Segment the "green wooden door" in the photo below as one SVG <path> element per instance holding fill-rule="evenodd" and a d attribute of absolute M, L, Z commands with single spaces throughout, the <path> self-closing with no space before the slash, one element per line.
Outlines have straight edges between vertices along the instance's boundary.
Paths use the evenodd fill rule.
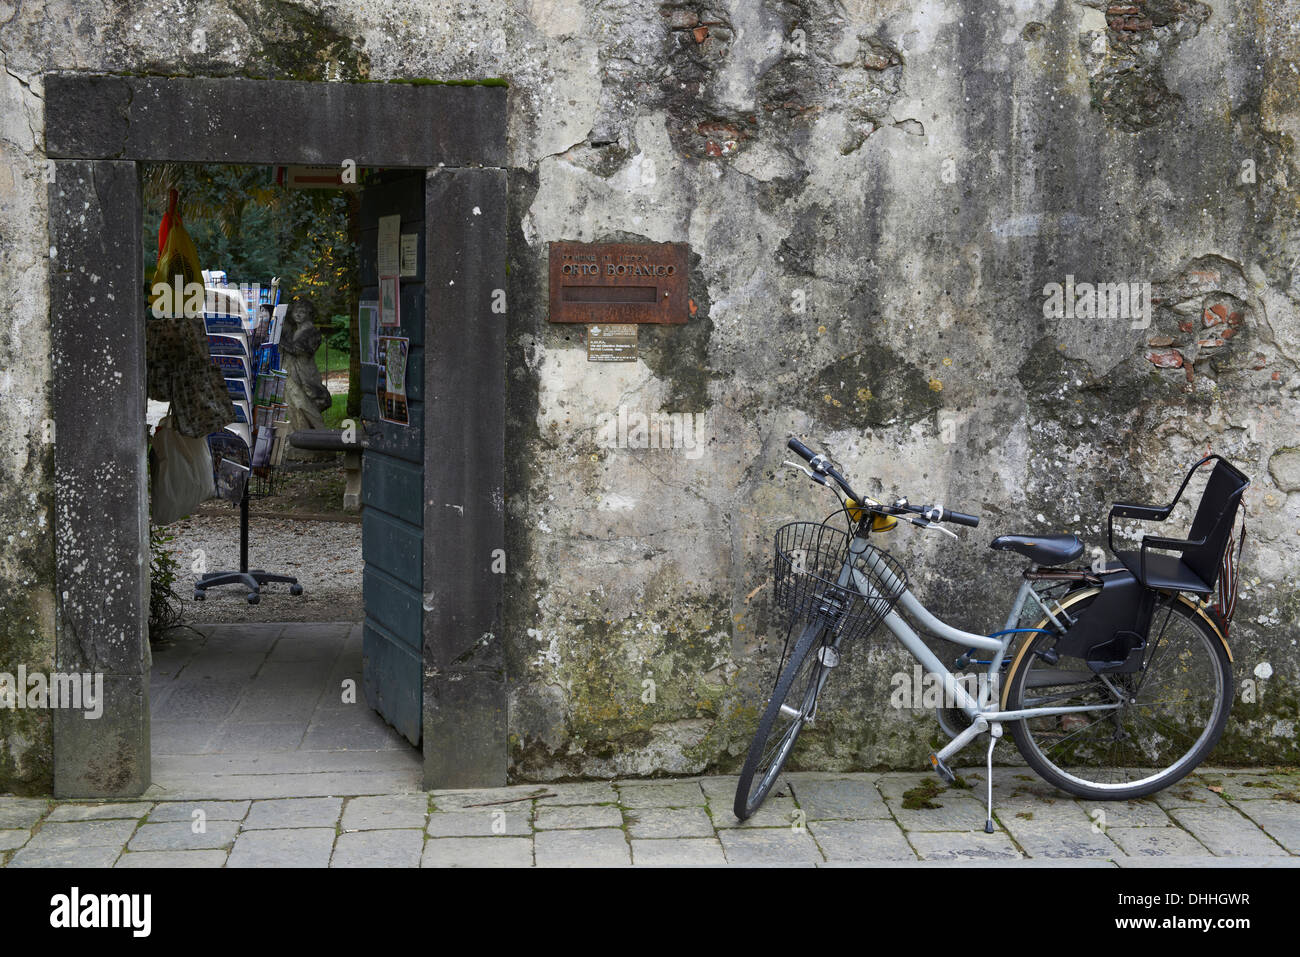
<path fill-rule="evenodd" d="M 382 420 L 376 393 L 378 366 L 362 363 L 362 417 L 368 445 L 363 455 L 362 512 L 364 568 L 363 682 L 367 702 L 414 745 L 420 742 L 422 722 L 422 619 L 423 555 L 425 287 L 424 280 L 425 212 L 425 170 L 388 171 L 361 189 L 359 261 L 363 301 L 379 301 L 378 243 L 380 218 L 396 215 L 401 217 L 400 234 L 416 236 L 416 276 L 399 277 L 401 335 L 409 339 L 406 384 L 409 424 L 404 426 Z"/>

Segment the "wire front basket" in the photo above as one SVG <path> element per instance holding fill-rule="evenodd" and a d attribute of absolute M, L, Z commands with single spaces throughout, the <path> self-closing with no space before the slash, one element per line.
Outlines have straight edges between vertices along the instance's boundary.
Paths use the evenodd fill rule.
<path fill-rule="evenodd" d="M 841 528 L 820 523 L 794 522 L 779 528 L 775 537 L 774 582 L 774 605 L 785 616 L 788 626 L 798 619 L 825 619 L 843 639 L 867 638 L 893 608 L 907 586 L 906 573 L 898 562 L 885 552 L 868 544 L 861 555 L 849 555 L 850 536 Z M 857 580 L 842 586 L 838 582 L 846 559 L 851 557 Z"/>

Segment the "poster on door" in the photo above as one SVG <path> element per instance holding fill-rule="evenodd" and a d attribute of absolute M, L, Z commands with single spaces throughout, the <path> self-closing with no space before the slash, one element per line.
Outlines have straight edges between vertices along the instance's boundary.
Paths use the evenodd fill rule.
<path fill-rule="evenodd" d="M 380 416 L 383 421 L 404 426 L 409 426 L 409 412 L 407 399 L 406 378 L 409 353 L 409 339 L 405 337 L 379 336 L 377 340 L 378 365 L 377 394 Z"/>
<path fill-rule="evenodd" d="M 397 275 L 382 275 L 379 280 L 379 324 L 381 332 L 388 330 L 396 330 L 400 325 L 400 304 L 399 281 Z"/>

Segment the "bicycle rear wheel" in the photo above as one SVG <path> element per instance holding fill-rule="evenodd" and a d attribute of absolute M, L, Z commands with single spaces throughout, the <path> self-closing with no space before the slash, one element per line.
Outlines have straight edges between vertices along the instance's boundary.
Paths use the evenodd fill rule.
<path fill-rule="evenodd" d="M 1062 655 L 1053 665 L 1039 655 L 1055 644 L 1055 635 L 1034 635 L 1017 655 L 1007 678 L 1006 709 L 1120 704 L 1120 709 L 1023 719 L 1009 723 L 1012 736 L 1028 764 L 1045 780 L 1067 792 L 1097 800 L 1126 800 L 1150 795 L 1187 775 L 1210 753 L 1222 734 L 1232 703 L 1231 665 L 1222 642 L 1212 627 L 1192 608 L 1175 598 L 1171 605 L 1162 600 L 1153 616 L 1143 670 L 1132 674 L 1094 674 L 1083 660 Z M 1063 603 L 1074 615 L 1094 598 L 1082 593 L 1076 601 Z"/>
<path fill-rule="evenodd" d="M 739 820 L 746 820 L 759 808 L 773 787 L 803 728 L 813 711 L 826 667 L 819 656 L 826 627 L 824 622 L 816 622 L 806 626 L 795 645 L 788 661 L 777 682 L 771 699 L 761 718 L 741 773 L 734 802 L 734 813 Z"/>

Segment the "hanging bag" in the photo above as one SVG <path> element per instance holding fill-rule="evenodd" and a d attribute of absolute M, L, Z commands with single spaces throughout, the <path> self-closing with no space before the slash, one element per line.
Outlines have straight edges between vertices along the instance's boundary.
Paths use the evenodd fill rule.
<path fill-rule="evenodd" d="M 170 403 L 175 430 L 185 436 L 199 438 L 216 431 L 235 420 L 236 414 L 221 372 L 211 361 L 203 315 L 185 317 L 184 296 L 188 284 L 204 285 L 197 252 L 182 222 L 177 190 L 170 190 L 169 207 L 159 229 L 159 257 L 154 276 L 154 288 L 163 283 L 169 290 L 170 303 L 160 303 L 151 288 L 149 300 L 151 316 L 146 323 L 147 392 L 150 398 Z M 163 317 L 153 318 L 153 312 L 163 312 Z M 175 301 L 178 288 L 181 301 Z"/>
<path fill-rule="evenodd" d="M 212 459 L 206 438 L 194 438 L 183 435 L 173 427 L 171 415 L 159 421 L 152 440 L 154 471 L 151 481 L 151 522 L 156 525 L 166 525 L 192 513 L 200 503 L 215 496 Z"/>

